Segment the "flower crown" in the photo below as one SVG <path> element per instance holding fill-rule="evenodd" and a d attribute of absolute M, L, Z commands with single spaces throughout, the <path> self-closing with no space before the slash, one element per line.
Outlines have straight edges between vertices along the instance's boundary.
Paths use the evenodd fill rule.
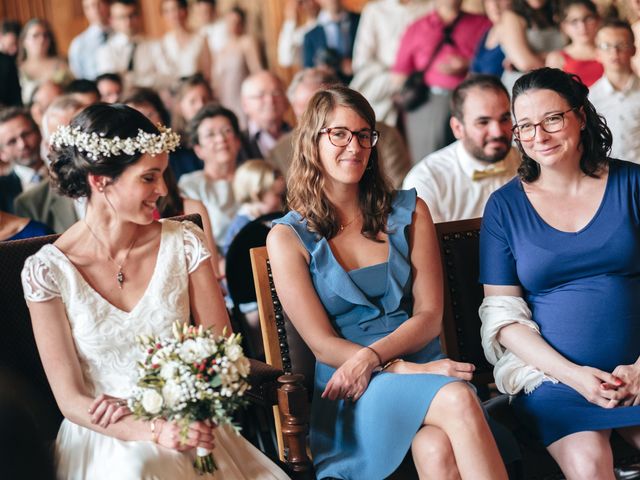
<path fill-rule="evenodd" d="M 103 134 L 82 132 L 78 126 L 73 127 L 64 125 L 59 127 L 51 137 L 50 143 L 57 148 L 64 146 L 73 146 L 81 152 L 86 152 L 91 159 L 97 160 L 99 156 L 108 157 L 122 154 L 133 155 L 137 152 L 154 156 L 161 153 L 174 151 L 180 145 L 180 136 L 169 128 L 158 124 L 159 134 L 149 133 L 139 129 L 136 137 L 122 138 L 116 136 L 110 139 Z"/>

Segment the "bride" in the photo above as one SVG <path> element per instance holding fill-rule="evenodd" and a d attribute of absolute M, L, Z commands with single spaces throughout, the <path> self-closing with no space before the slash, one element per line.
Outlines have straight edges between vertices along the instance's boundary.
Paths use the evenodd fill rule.
<path fill-rule="evenodd" d="M 59 479 L 199 479 L 192 465 L 195 447 L 213 448 L 219 471 L 204 478 L 263 479 L 284 479 L 289 478 L 246 440 L 225 427 L 216 428 L 205 421 L 190 424 L 186 442 L 180 442 L 180 427 L 173 422 L 136 420 L 125 403 L 136 381 L 137 363 L 143 355 L 136 343 L 137 335 L 170 336 L 173 322 L 193 320 L 221 334 L 225 327 L 230 331 L 229 319 L 211 265 L 202 231 L 190 222 L 152 221 L 156 200 L 167 193 L 162 174 L 168 163 L 168 153 L 178 146 L 179 137 L 169 129 L 157 128 L 138 111 L 122 105 L 92 105 L 77 115 L 69 127 L 61 127 L 52 138 L 51 176 L 59 191 L 73 198 L 88 197 L 85 219 L 73 225 L 53 244 L 47 245 L 27 260 L 21 276 L 40 356 L 55 398 L 64 417 L 56 442 L 57 473 Z"/>

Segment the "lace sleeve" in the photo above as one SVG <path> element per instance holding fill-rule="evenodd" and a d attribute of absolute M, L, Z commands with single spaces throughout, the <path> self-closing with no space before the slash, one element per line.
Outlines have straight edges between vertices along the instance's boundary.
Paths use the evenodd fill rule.
<path fill-rule="evenodd" d="M 21 277 L 25 300 L 35 302 L 44 302 L 61 296 L 58 285 L 54 279 L 49 268 L 41 259 L 34 255 L 27 259 L 21 273 Z"/>
<path fill-rule="evenodd" d="M 188 272 L 189 274 L 195 271 L 202 262 L 210 258 L 211 254 L 206 245 L 206 241 L 202 229 L 192 222 L 188 221 L 182 222 L 183 228 L 183 238 Z"/>

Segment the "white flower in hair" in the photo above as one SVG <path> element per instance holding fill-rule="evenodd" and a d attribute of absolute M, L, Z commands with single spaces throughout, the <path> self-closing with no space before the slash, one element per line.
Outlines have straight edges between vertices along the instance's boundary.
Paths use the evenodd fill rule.
<path fill-rule="evenodd" d="M 154 156 L 161 153 L 172 152 L 179 146 L 180 136 L 169 128 L 159 125 L 159 134 L 145 132 L 139 129 L 136 137 L 132 137 L 121 139 L 118 135 L 110 139 L 104 135 L 93 132 L 89 133 L 81 131 L 79 126 L 72 127 L 67 125 L 59 126 L 51 138 L 50 144 L 56 148 L 64 146 L 71 146 L 77 148 L 81 152 L 85 152 L 93 160 L 97 160 L 99 156 L 108 157 L 122 154 L 133 155 L 137 152 Z"/>

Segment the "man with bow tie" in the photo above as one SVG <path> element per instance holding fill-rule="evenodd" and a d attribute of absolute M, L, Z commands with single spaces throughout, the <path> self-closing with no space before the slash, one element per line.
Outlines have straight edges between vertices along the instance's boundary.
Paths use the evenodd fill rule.
<path fill-rule="evenodd" d="M 450 125 L 457 141 L 450 145 L 429 155 L 413 167 L 403 182 L 403 188 L 416 188 L 418 195 L 428 204 L 434 222 L 454 221 L 482 216 L 485 204 L 491 193 L 513 178 L 520 162 L 520 155 L 512 145 L 512 123 L 508 92 L 498 78 L 487 75 L 474 75 L 462 82 L 452 93 Z"/>

